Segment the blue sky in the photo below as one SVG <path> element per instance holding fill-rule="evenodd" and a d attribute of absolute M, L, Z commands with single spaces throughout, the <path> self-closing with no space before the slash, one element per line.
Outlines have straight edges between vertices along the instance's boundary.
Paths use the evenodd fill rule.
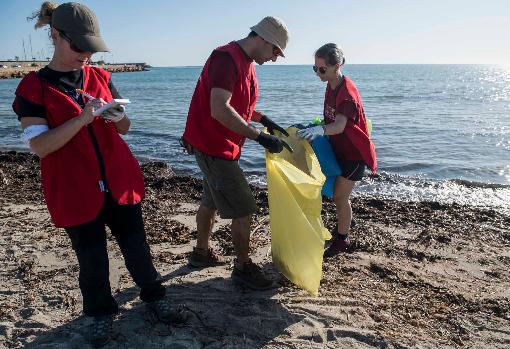
<path fill-rule="evenodd" d="M 179 66 L 202 65 L 212 49 L 221 44 L 244 37 L 249 31 L 249 27 L 255 24 L 266 15 L 278 16 L 286 22 L 291 32 L 291 40 L 286 51 L 287 58 L 277 63 L 288 64 L 312 64 L 314 51 L 326 42 L 336 42 L 344 48 L 347 63 L 469 63 L 510 64 L 510 0 L 467 1 L 453 0 L 406 1 L 402 0 L 329 1 L 315 0 L 263 0 L 253 1 L 209 0 L 165 1 L 161 0 L 137 1 L 90 0 L 82 2 L 91 8 L 99 18 L 102 34 L 112 53 L 98 54 L 93 58 L 117 62 L 146 62 L 155 66 Z M 32 51 L 35 56 L 51 56 L 52 48 L 46 31 L 33 29 L 33 22 L 26 22 L 26 17 L 43 2 L 33 0 L 2 0 L 0 16 L 0 59 L 23 57 L 22 40 L 24 39 L 30 57 L 29 38 L 32 42 Z"/>

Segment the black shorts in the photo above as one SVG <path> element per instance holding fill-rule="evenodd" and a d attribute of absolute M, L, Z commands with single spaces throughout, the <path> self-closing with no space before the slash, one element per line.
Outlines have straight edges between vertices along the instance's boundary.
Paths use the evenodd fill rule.
<path fill-rule="evenodd" d="M 364 175 L 366 167 L 365 163 L 362 161 L 345 160 L 343 161 L 339 161 L 340 167 L 341 165 L 342 172 L 341 176 L 349 180 L 354 181 L 361 181 Z"/>

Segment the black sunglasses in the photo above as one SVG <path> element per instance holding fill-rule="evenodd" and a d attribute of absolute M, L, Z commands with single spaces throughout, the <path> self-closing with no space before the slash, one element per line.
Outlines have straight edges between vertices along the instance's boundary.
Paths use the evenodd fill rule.
<path fill-rule="evenodd" d="M 266 43 L 271 44 L 273 48 L 273 56 L 279 57 L 278 56 L 284 57 L 283 56 L 281 49 L 277 46 L 264 39 L 263 39 Z"/>
<path fill-rule="evenodd" d="M 281 52 L 280 48 L 273 44 L 273 55 L 277 57 L 279 56 L 283 56 L 282 51 Z"/>
<path fill-rule="evenodd" d="M 58 31 L 60 36 L 66 40 L 69 44 L 71 49 L 72 50 L 77 53 L 83 53 L 87 51 L 82 50 L 75 45 L 72 41 L 70 37 L 62 31 Z"/>
<path fill-rule="evenodd" d="M 313 71 L 316 73 L 318 72 L 322 75 L 326 73 L 327 69 L 327 67 L 318 67 L 314 65 L 313 67 Z"/>

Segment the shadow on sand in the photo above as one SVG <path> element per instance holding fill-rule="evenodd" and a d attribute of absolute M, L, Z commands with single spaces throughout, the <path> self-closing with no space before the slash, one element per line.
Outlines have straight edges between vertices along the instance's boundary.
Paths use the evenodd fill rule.
<path fill-rule="evenodd" d="M 152 315 L 138 298 L 138 287 L 123 290 L 115 296 L 121 309 L 114 323 L 114 339 L 103 348 L 154 348 L 158 347 L 179 348 L 262 348 L 284 332 L 289 326 L 302 320 L 303 316 L 292 314 L 273 296 L 277 293 L 277 289 L 256 292 L 234 284 L 230 278 L 225 279 L 218 277 L 195 283 L 189 282 L 167 285 L 167 296 L 174 306 L 181 305 L 188 315 L 188 321 L 182 325 L 168 326 L 155 322 Z M 81 316 L 74 320 L 51 330 L 37 333 L 35 340 L 25 344 L 25 348 L 87 348 L 91 322 L 90 318 Z M 182 266 L 161 278 L 166 281 L 196 271 L 186 266 Z"/>

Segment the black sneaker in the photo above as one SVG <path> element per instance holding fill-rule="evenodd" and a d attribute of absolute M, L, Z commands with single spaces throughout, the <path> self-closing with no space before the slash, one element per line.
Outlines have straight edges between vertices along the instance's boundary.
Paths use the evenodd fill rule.
<path fill-rule="evenodd" d="M 334 236 L 332 240 L 331 239 L 331 244 L 326 249 L 324 252 L 324 258 L 328 258 L 338 254 L 339 253 L 343 252 L 347 252 L 351 244 L 350 241 L 349 236 L 342 236 L 338 234 Z"/>
<path fill-rule="evenodd" d="M 262 272 L 260 267 L 255 264 L 251 261 L 241 264 L 236 261 L 232 272 L 232 276 L 233 280 L 242 284 L 254 290 L 265 290 L 269 289 L 274 288 L 274 284 L 272 280 L 268 279 Z"/>
<path fill-rule="evenodd" d="M 112 334 L 113 318 L 112 314 L 103 316 L 94 317 L 93 321 L 91 337 L 91 343 L 95 348 L 99 348 L 107 344 L 111 339 Z"/>
<path fill-rule="evenodd" d="M 148 309 L 153 312 L 153 313 L 159 321 L 165 324 L 178 324 L 182 323 L 186 321 L 186 316 L 182 310 L 174 311 L 172 310 L 169 302 L 164 298 L 153 302 L 147 303 Z"/>
<path fill-rule="evenodd" d="M 219 255 L 211 248 L 207 250 L 194 247 L 192 252 L 188 260 L 188 264 L 193 267 L 203 268 L 204 267 L 212 267 L 216 266 L 225 265 L 226 263 L 225 259 Z"/>

